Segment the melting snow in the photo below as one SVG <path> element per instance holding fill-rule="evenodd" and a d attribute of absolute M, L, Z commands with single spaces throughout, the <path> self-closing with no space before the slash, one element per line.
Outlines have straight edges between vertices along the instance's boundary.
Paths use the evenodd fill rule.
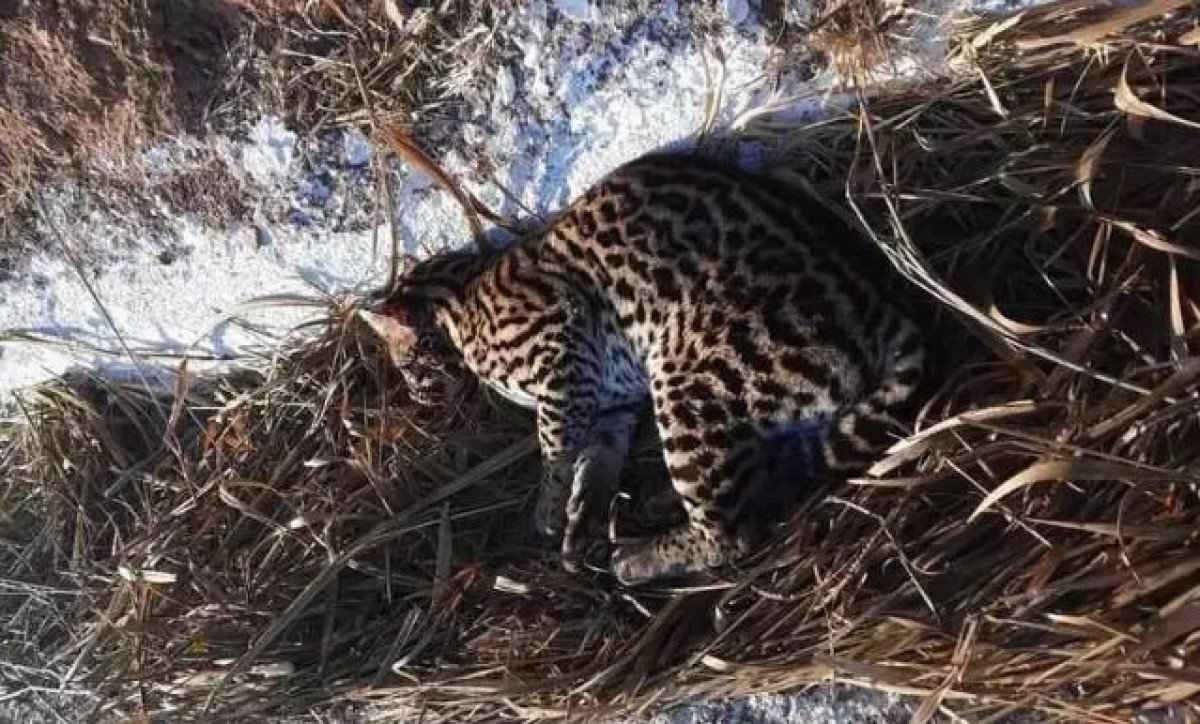
<path fill-rule="evenodd" d="M 249 141 L 242 150 L 241 157 L 243 170 L 261 184 L 267 186 L 285 179 L 292 170 L 297 139 L 297 135 L 285 127 L 280 119 L 270 116 L 263 119 L 251 129 Z"/>

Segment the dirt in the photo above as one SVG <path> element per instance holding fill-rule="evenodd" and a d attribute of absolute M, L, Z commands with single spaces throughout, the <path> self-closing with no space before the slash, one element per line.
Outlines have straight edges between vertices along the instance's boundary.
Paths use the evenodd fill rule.
<path fill-rule="evenodd" d="M 204 134 L 220 124 L 221 112 L 228 112 L 227 97 L 241 82 L 247 64 L 227 62 L 249 29 L 248 16 L 235 5 L 219 0 L 45 0 L 7 5 L 0 15 L 0 193 L 0 255 L 10 266 L 45 239 L 33 232 L 31 219 L 37 212 L 35 189 L 68 181 L 83 187 L 104 188 L 103 195 L 117 212 L 138 207 L 148 198 L 147 170 L 141 152 L 159 139 L 179 133 Z M 190 184 L 186 175 L 165 181 L 166 197 L 179 201 L 181 211 L 215 211 L 217 216 L 240 212 L 223 199 L 219 183 Z"/>

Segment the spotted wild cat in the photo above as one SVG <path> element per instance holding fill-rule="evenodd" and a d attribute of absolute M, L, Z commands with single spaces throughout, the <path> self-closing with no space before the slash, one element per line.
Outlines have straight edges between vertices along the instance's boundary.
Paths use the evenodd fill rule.
<path fill-rule="evenodd" d="M 686 522 L 649 540 L 618 548 L 612 555 L 612 571 L 625 584 L 693 572 L 733 562 L 747 550 L 738 511 L 766 486 L 803 484 L 814 458 L 835 471 L 858 469 L 886 445 L 896 424 L 891 411 L 911 397 L 923 369 L 925 353 L 919 328 L 862 264 L 865 246 L 818 205 L 779 183 L 689 155 L 650 155 L 615 170 L 538 232 L 496 253 L 445 253 L 416 264 L 383 307 L 363 315 L 402 363 L 415 341 L 439 329 L 472 372 L 512 400 L 535 409 L 544 471 L 536 518 L 542 533 L 561 536 L 564 563 L 576 565 L 585 536 L 593 536 L 624 463 L 639 404 L 651 401 L 673 487 L 687 514 Z"/>

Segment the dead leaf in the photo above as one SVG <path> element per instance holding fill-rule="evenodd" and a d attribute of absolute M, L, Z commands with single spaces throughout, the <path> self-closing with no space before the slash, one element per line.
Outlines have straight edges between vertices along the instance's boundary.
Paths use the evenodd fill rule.
<path fill-rule="evenodd" d="M 989 493 L 970 516 L 967 522 L 972 522 L 1002 499 L 1022 488 L 1039 482 L 1058 481 L 1085 481 L 1130 480 L 1145 481 L 1178 479 L 1182 474 L 1165 471 L 1159 472 L 1105 460 L 1051 460 L 1033 464 L 1018 474 L 1013 476 Z"/>
<path fill-rule="evenodd" d="M 1089 145 L 1080 158 L 1076 165 L 1075 174 L 1079 187 L 1080 196 L 1086 208 L 1094 211 L 1095 208 L 1091 192 L 1092 183 L 1098 172 L 1104 152 L 1115 135 L 1115 129 L 1110 128 Z"/>
<path fill-rule="evenodd" d="M 1143 653 L 1151 651 L 1171 642 L 1200 628 L 1200 604 L 1193 603 L 1175 611 L 1160 621 L 1148 631 L 1134 653 Z"/>
<path fill-rule="evenodd" d="M 462 187 L 438 164 L 432 159 L 397 125 L 388 125 L 378 129 L 387 145 L 404 160 L 430 176 L 441 186 L 452 195 L 462 208 L 477 244 L 483 252 L 491 250 L 491 246 L 485 237 L 482 223 L 480 219 L 481 215 L 494 222 L 501 218 Z"/>
<path fill-rule="evenodd" d="M 1116 107 L 1120 110 L 1128 114 L 1173 123 L 1200 130 L 1200 123 L 1182 118 L 1140 99 L 1128 84 L 1127 76 L 1129 65 L 1127 61 L 1114 91 L 1114 99 Z"/>
<path fill-rule="evenodd" d="M 1063 34 L 1048 37 L 1020 39 L 1016 42 L 1017 49 L 1028 50 L 1066 43 L 1082 46 L 1091 46 L 1108 37 L 1147 20 L 1169 13 L 1177 8 L 1189 5 L 1191 0 L 1154 0 L 1154 1 L 1119 9 L 1095 22 Z"/>
<path fill-rule="evenodd" d="M 1131 222 L 1106 217 L 1101 220 L 1128 233 L 1134 240 L 1146 246 L 1161 252 L 1183 256 L 1196 260 L 1200 260 L 1200 250 L 1186 247 L 1165 238 L 1157 231 L 1149 229 L 1144 229 Z"/>

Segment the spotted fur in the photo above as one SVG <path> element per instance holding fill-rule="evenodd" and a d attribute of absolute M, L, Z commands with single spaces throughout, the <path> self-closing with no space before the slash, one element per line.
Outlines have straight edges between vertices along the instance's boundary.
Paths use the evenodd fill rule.
<path fill-rule="evenodd" d="M 626 584 L 698 571 L 732 562 L 746 551 L 738 514 L 748 498 L 768 488 L 811 477 L 815 462 L 836 471 L 857 469 L 887 444 L 897 424 L 891 412 L 911 398 L 923 370 L 925 351 L 918 325 L 886 293 L 847 231 L 833 223 L 798 194 L 774 183 L 688 155 L 644 157 L 612 172 L 541 231 L 504 250 L 488 254 L 448 253 L 422 262 L 408 274 L 390 304 L 427 311 L 476 375 L 514 400 L 535 408 L 545 475 L 536 517 L 543 533 L 562 536 L 563 561 L 572 566 L 612 492 L 627 451 L 637 406 L 650 399 L 673 486 L 687 513 L 687 522 L 647 541 L 619 548 L 613 555 L 613 572 Z"/>

